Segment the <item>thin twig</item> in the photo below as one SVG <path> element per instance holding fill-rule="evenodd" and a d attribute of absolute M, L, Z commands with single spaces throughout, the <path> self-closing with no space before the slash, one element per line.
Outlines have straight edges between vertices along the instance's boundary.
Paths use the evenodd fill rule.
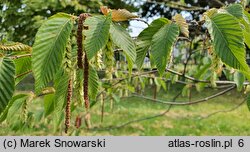
<path fill-rule="evenodd" d="M 173 102 L 176 102 L 177 98 L 182 94 L 182 90 L 180 91 L 179 92 L 173 99 Z M 167 108 L 168 113 L 174 105 L 169 105 L 168 110 Z"/>
<path fill-rule="evenodd" d="M 137 18 L 133 18 L 130 20 L 134 20 L 139 21 L 145 23 L 148 27 L 150 24 L 148 22 L 143 20 L 144 19 Z"/>
<path fill-rule="evenodd" d="M 186 70 L 189 60 L 190 60 L 193 53 L 192 50 L 193 40 L 191 40 L 190 43 L 189 49 L 188 50 L 189 54 L 185 63 L 184 62 L 184 67 L 183 74 L 181 75 L 185 76 L 186 74 Z"/>
<path fill-rule="evenodd" d="M 185 37 L 178 37 L 178 40 L 185 40 L 189 42 L 191 41 L 189 38 Z"/>
<path fill-rule="evenodd" d="M 14 60 L 17 59 L 25 57 L 30 57 L 32 55 L 30 54 L 25 54 L 21 55 L 11 56 L 10 58 Z"/>
<path fill-rule="evenodd" d="M 15 79 L 16 79 L 23 76 L 32 72 L 32 70 L 28 70 L 30 71 L 27 71 L 18 75 L 16 75 Z"/>
<path fill-rule="evenodd" d="M 224 6 L 225 4 L 219 0 L 212 0 L 221 6 Z"/>
<path fill-rule="evenodd" d="M 202 7 L 194 6 L 188 7 L 190 6 L 183 5 L 179 3 L 173 2 L 159 2 L 148 0 L 147 1 L 146 3 L 156 4 L 161 5 L 165 5 L 169 7 L 181 10 L 192 11 L 197 11 L 206 10 L 206 9 Z"/>
<path fill-rule="evenodd" d="M 199 120 L 206 119 L 219 113 L 225 113 L 233 111 L 237 109 L 244 104 L 246 100 L 244 99 L 242 102 L 232 108 L 227 110 L 223 110 L 217 111 L 207 115 L 208 116 L 200 117 Z"/>
<path fill-rule="evenodd" d="M 52 90 L 47 90 L 36 96 L 39 97 L 44 96 L 50 94 L 54 94 L 55 92 L 54 88 L 50 89 Z"/>

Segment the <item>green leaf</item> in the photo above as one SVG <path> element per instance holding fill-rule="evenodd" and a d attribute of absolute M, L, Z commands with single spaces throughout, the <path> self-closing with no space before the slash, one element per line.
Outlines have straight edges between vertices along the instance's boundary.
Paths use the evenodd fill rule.
<path fill-rule="evenodd" d="M 158 77 L 157 76 L 154 80 L 156 85 L 163 88 L 166 92 L 167 91 L 167 87 L 166 83 L 162 78 Z"/>
<path fill-rule="evenodd" d="M 126 89 L 133 93 L 135 92 L 135 87 L 133 86 L 128 85 L 127 84 Z"/>
<path fill-rule="evenodd" d="M 184 86 L 182 90 L 182 96 L 185 97 L 189 97 L 191 89 L 190 91 L 190 84 L 188 84 Z"/>
<path fill-rule="evenodd" d="M 214 51 L 221 59 L 223 62 L 229 66 L 242 71 L 245 72 L 249 72 L 249 68 L 247 64 L 246 63 L 246 58 L 245 60 L 246 55 L 244 43 L 243 31 L 240 24 L 235 17 L 229 14 L 225 13 L 215 13 L 215 14 L 209 17 L 208 15 L 206 18 L 206 24 L 209 32 L 213 41 L 213 45 Z"/>
<path fill-rule="evenodd" d="M 129 54 L 127 54 L 124 52 L 123 52 L 126 57 L 126 58 L 128 65 L 129 72 L 129 76 L 131 76 L 133 67 L 133 63 L 134 63 L 130 57 L 127 55 Z"/>
<path fill-rule="evenodd" d="M 53 112 L 55 107 L 54 106 L 54 102 L 57 102 L 54 100 L 57 100 L 53 97 L 55 97 L 55 94 L 49 94 L 45 96 L 44 99 L 44 111 L 45 117 L 49 115 Z"/>
<path fill-rule="evenodd" d="M 39 29 L 36 35 L 35 42 L 35 43 L 33 47 L 32 58 L 32 69 L 34 74 L 35 80 L 35 84 L 36 92 L 39 93 L 47 84 L 49 82 L 52 80 L 59 69 L 62 63 L 63 58 L 65 53 L 66 45 L 72 29 L 73 25 L 73 17 L 67 14 L 59 13 L 49 18 Z"/>
<path fill-rule="evenodd" d="M 12 97 L 15 89 L 15 66 L 14 62 L 10 59 L 6 57 L 2 58 L 0 58 L 0 113 L 2 113 L 8 104 Z"/>
<path fill-rule="evenodd" d="M 108 41 L 109 37 L 109 32 L 111 21 L 111 16 L 110 14 L 106 16 L 96 16 L 87 18 L 84 24 L 86 25 L 84 26 L 88 26 L 88 30 L 84 31 L 84 36 L 85 34 L 86 38 L 84 42 L 84 46 L 87 53 L 87 56 L 89 60 L 96 55 L 98 51 L 104 48 Z"/>
<path fill-rule="evenodd" d="M 196 83 L 195 86 L 197 91 L 199 92 L 203 91 L 206 85 L 206 83 Z"/>
<path fill-rule="evenodd" d="M 225 76 L 227 80 L 233 81 L 233 76 L 230 70 L 231 69 L 223 69 L 223 73 Z"/>
<path fill-rule="evenodd" d="M 246 45 L 250 48 L 250 14 L 248 12 L 244 11 L 243 18 L 241 22 L 245 27 L 244 32 L 243 30 Z"/>
<path fill-rule="evenodd" d="M 113 98 L 115 102 L 118 103 L 120 102 L 120 97 L 113 93 L 111 94 L 112 96 L 112 100 Z"/>
<path fill-rule="evenodd" d="M 0 117 L 0 122 L 1 122 L 5 120 L 8 114 L 9 109 L 10 109 L 14 102 L 18 101 L 19 100 L 25 101 L 27 99 L 28 95 L 26 94 L 19 94 L 15 96 L 14 96 L 8 104 L 7 106 L 1 114 Z"/>
<path fill-rule="evenodd" d="M 250 49 L 250 30 L 248 31 L 244 31 L 245 42 Z M 249 27 L 249 29 L 250 29 L 250 28 Z"/>
<path fill-rule="evenodd" d="M 160 87 L 161 85 L 158 79 L 156 78 L 158 77 L 155 77 L 153 78 L 154 82 L 155 85 Z"/>
<path fill-rule="evenodd" d="M 237 4 L 233 4 L 231 5 L 230 5 L 226 8 L 227 12 L 239 19 L 239 20 L 242 25 L 244 25 L 243 33 L 244 35 L 245 42 L 249 48 L 250 46 L 250 15 L 246 10 L 245 12 L 242 6 L 243 5 Z"/>
<path fill-rule="evenodd" d="M 44 110 L 43 109 L 36 111 L 36 113 L 34 115 L 34 122 L 40 122 L 42 119 L 44 115 Z"/>
<path fill-rule="evenodd" d="M 195 74 L 194 75 L 195 78 L 197 79 L 201 79 L 202 78 L 204 74 L 206 74 L 209 69 L 210 69 L 211 65 L 211 64 L 212 63 L 201 66 L 199 69 L 198 68 Z"/>
<path fill-rule="evenodd" d="M 158 19 L 153 21 L 148 28 L 144 29 L 139 35 L 136 42 L 137 47 L 136 52 L 137 53 L 136 58 L 136 63 L 138 68 L 141 68 L 142 66 L 147 53 L 148 52 L 151 45 L 151 42 L 154 35 L 159 29 L 170 22 L 168 19 L 164 18 L 160 18 Z"/>
<path fill-rule="evenodd" d="M 171 83 L 174 84 L 178 81 L 179 77 L 178 75 L 172 75 L 171 79 Z"/>
<path fill-rule="evenodd" d="M 244 85 L 243 85 L 245 81 L 245 76 L 241 73 L 237 71 L 234 73 L 234 82 L 235 82 L 237 86 L 237 90 L 240 91 L 241 91 Z"/>
<path fill-rule="evenodd" d="M 29 74 L 29 71 L 31 71 L 31 57 L 22 57 L 24 58 L 19 58 L 14 60 L 15 65 L 16 69 L 16 74 L 17 78 L 15 79 L 15 83 L 17 84 Z"/>
<path fill-rule="evenodd" d="M 56 79 L 55 84 L 54 86 L 56 91 L 55 93 L 54 106 L 58 112 L 59 111 L 62 110 L 62 109 L 64 106 L 66 102 L 67 93 L 68 89 L 69 76 L 65 71 L 61 71 L 56 75 Z"/>
<path fill-rule="evenodd" d="M 248 94 L 247 99 L 247 105 L 249 112 L 250 110 L 250 94 Z"/>
<path fill-rule="evenodd" d="M 125 55 L 126 55 L 126 59 L 131 62 L 134 63 L 136 59 L 136 48 L 135 44 L 133 40 L 128 33 L 123 27 L 116 23 L 112 23 L 110 29 L 110 33 L 111 39 L 116 46 L 117 46 L 123 50 Z M 132 70 L 132 67 L 130 67 L 130 70 Z"/>
<path fill-rule="evenodd" d="M 232 4 L 225 8 L 226 11 L 237 18 L 239 18 L 239 19 L 243 17 L 243 9 L 242 5 L 238 4 Z"/>
<path fill-rule="evenodd" d="M 152 41 L 152 52 L 151 50 L 152 56 L 156 64 L 157 69 L 159 70 L 159 74 L 162 75 L 164 72 L 166 67 L 167 61 L 168 60 L 172 50 L 172 48 L 179 34 L 179 28 L 177 24 L 171 23 L 172 24 L 167 24 L 165 25 L 153 36 Z"/>
<path fill-rule="evenodd" d="M 18 120 L 20 120 L 20 117 L 22 106 L 27 100 L 29 96 L 27 95 L 28 96 L 24 96 L 19 98 L 15 100 L 9 108 L 8 111 L 6 119 L 8 119 L 5 121 L 16 122 Z"/>
<path fill-rule="evenodd" d="M 96 70 L 91 66 L 90 65 L 89 72 L 89 79 L 88 77 L 89 84 L 89 88 L 88 93 L 91 99 L 94 100 L 95 100 L 98 92 L 99 84 L 99 78 Z"/>

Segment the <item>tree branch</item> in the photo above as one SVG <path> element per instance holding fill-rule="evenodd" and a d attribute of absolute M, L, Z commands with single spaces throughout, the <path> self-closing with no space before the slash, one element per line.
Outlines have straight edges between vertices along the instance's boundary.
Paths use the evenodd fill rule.
<path fill-rule="evenodd" d="M 207 101 L 214 98 L 224 94 L 227 92 L 228 92 L 235 88 L 235 85 L 233 85 L 233 86 L 223 91 L 209 97 L 203 99 L 197 100 L 193 102 L 180 103 L 176 103 L 176 99 L 178 98 L 181 93 L 181 91 L 174 97 L 172 102 L 164 102 L 164 104 L 168 103 L 170 105 L 167 109 L 167 110 L 162 113 L 155 115 L 138 119 L 126 122 L 126 123 L 116 126 L 112 126 L 101 128 L 96 127 L 89 130 L 94 131 L 102 131 L 115 129 L 119 129 L 126 126 L 131 124 L 134 123 L 148 120 L 163 116 L 169 112 L 172 107 L 172 106 L 177 105 L 188 105 L 197 104 L 202 102 Z M 153 100 L 156 101 L 160 101 L 158 100 Z"/>
<path fill-rule="evenodd" d="M 136 97 L 142 98 L 148 100 L 164 104 L 171 105 L 176 105 L 180 106 L 191 105 L 200 103 L 205 102 L 212 99 L 222 95 L 234 89 L 235 89 L 236 85 L 232 85 L 232 86 L 220 92 L 213 95 L 209 96 L 205 98 L 200 99 L 193 101 L 188 102 L 184 101 L 174 102 L 168 102 L 161 100 L 157 99 L 153 99 L 149 97 L 141 96 L 142 95 L 132 94 Z"/>
<path fill-rule="evenodd" d="M 224 89 L 229 87 L 232 86 L 233 83 L 229 83 L 231 84 L 221 84 L 220 86 L 212 87 L 213 88 L 220 89 Z M 178 80 L 174 82 L 176 82 L 177 83 L 187 85 L 188 84 L 192 84 L 190 85 L 195 86 L 195 83 L 189 82 Z M 171 82 L 172 80 L 171 79 L 167 79 L 163 77 L 160 77 L 162 78 L 158 78 L 166 82 Z M 156 77 L 150 76 L 146 76 L 142 75 L 141 77 L 150 78 L 154 78 Z M 224 81 L 217 81 L 218 83 L 219 84 L 223 82 Z M 211 88 L 211 86 L 209 86 L 206 88 Z M 247 84 L 248 83 L 244 84 L 247 85 Z"/>
<path fill-rule="evenodd" d="M 167 68 L 166 71 L 167 72 L 171 72 L 169 73 L 175 74 L 182 77 L 186 77 L 185 78 L 190 80 L 194 82 L 208 83 L 212 83 L 208 80 L 204 80 L 196 79 L 193 77 L 187 75 L 183 75 L 183 74 L 171 69 Z M 142 76 L 143 75 L 156 73 L 159 71 L 157 70 L 151 70 L 153 71 L 148 71 L 144 73 L 133 75 L 132 77 Z M 237 84 L 233 81 L 215 81 L 216 84 Z M 244 82 L 243 85 L 249 85 L 250 83 L 248 82 Z M 123 71 L 124 73 L 128 73 L 127 71 Z M 122 78 L 125 79 L 129 79 L 127 78 Z"/>

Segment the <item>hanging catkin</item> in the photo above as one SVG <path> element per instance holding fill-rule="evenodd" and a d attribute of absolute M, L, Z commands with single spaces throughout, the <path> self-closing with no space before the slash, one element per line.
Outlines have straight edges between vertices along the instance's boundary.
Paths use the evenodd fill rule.
<path fill-rule="evenodd" d="M 82 122 L 80 121 L 82 120 L 80 115 L 77 115 L 75 122 L 75 126 L 78 130 L 80 127 Z"/>
<path fill-rule="evenodd" d="M 67 92 L 67 100 L 65 112 L 65 133 L 67 133 L 70 125 L 70 114 L 71 112 L 70 107 L 72 98 L 73 84 L 72 76 L 73 72 L 72 59 L 72 54 L 71 41 L 69 38 L 66 48 L 65 56 L 63 62 L 63 66 L 64 70 L 67 74 L 69 76 Z"/>
<path fill-rule="evenodd" d="M 106 78 L 110 80 L 114 79 L 113 78 L 113 74 L 114 68 L 113 70 L 114 58 L 114 54 L 112 46 L 112 44 L 111 40 L 109 40 L 106 46 L 105 55 L 106 72 Z"/>
<path fill-rule="evenodd" d="M 83 13 L 79 15 L 78 23 L 77 36 L 77 41 L 78 51 L 77 49 L 78 54 L 78 58 L 77 62 L 78 68 L 83 69 L 83 36 L 82 32 L 84 27 L 83 24 L 86 18 L 90 16 L 90 15 L 86 13 Z"/>
<path fill-rule="evenodd" d="M 90 106 L 88 92 L 88 85 L 89 69 L 89 64 L 86 53 L 85 55 L 84 60 L 84 91 L 83 89 L 84 94 L 85 108 L 87 112 L 85 116 L 85 123 L 88 129 L 91 128 L 91 121 L 90 123 L 91 116 L 89 110 Z"/>
<path fill-rule="evenodd" d="M 78 51 L 77 49 L 78 55 L 78 61 L 77 59 L 78 68 L 82 69 L 83 67 L 82 59 L 83 55 L 82 44 L 83 35 L 82 34 L 83 26 L 84 14 L 80 14 L 79 16 L 78 23 L 77 37 L 77 41 Z"/>
<path fill-rule="evenodd" d="M 223 68 L 223 64 L 221 60 L 218 56 L 218 54 L 217 56 L 214 52 L 212 55 L 212 61 L 211 70 L 217 74 L 219 76 L 221 76 Z"/>
<path fill-rule="evenodd" d="M 84 69 L 84 75 L 83 92 L 84 98 L 85 108 L 87 112 L 87 114 L 85 116 L 85 122 L 87 126 L 87 128 L 90 128 L 90 119 L 89 106 L 90 108 L 88 93 L 88 86 L 89 68 L 89 62 L 87 56 L 87 54 L 85 53 L 84 58 L 84 64 L 83 61 L 83 52 L 85 52 L 83 49 L 83 42 L 84 38 L 82 32 L 83 32 L 83 28 L 85 28 L 83 25 L 84 20 L 91 15 L 84 13 L 82 15 L 81 13 L 79 17 L 78 28 L 77 35 L 78 35 L 77 39 L 78 47 L 78 66 L 80 69 Z M 87 30 L 89 28 L 87 27 L 86 27 Z"/>
<path fill-rule="evenodd" d="M 114 67 L 114 52 L 111 39 L 110 38 L 106 46 L 105 55 L 106 72 L 106 78 L 111 81 L 112 81 L 113 77 L 114 69 L 113 65 Z M 112 112 L 113 109 L 113 98 L 111 98 L 110 101 L 110 108 Z"/>
<path fill-rule="evenodd" d="M 67 96 L 67 100 L 65 114 L 66 112 L 65 121 L 65 132 L 67 135 L 70 124 L 70 115 L 71 113 L 70 108 L 72 96 L 72 90 L 73 92 L 72 88 L 73 90 L 72 83 L 72 79 L 70 78 L 68 82 Z"/>
<path fill-rule="evenodd" d="M 217 85 L 215 82 L 218 76 L 221 76 L 223 68 L 223 64 L 221 60 L 218 56 L 218 55 L 213 52 L 211 52 L 212 60 L 212 64 L 210 69 L 211 69 L 212 74 L 210 78 L 211 85 L 212 87 L 216 87 Z"/>
<path fill-rule="evenodd" d="M 89 103 L 88 90 L 88 84 L 89 70 L 89 65 L 86 53 L 84 59 L 84 95 L 85 107 L 88 112 L 89 107 Z"/>
<path fill-rule="evenodd" d="M 100 51 L 95 55 L 94 59 L 94 62 L 92 62 L 92 66 L 93 65 L 97 68 L 95 69 L 101 70 L 102 68 L 102 63 L 103 65 L 102 60 L 102 51 Z"/>

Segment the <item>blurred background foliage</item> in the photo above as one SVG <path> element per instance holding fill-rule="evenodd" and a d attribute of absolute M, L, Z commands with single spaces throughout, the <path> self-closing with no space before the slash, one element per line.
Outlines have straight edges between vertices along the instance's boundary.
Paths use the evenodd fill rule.
<path fill-rule="evenodd" d="M 95 13 L 99 13 L 100 11 L 99 9 L 101 5 L 106 5 L 113 8 L 125 8 L 131 11 L 135 11 L 139 10 L 132 5 L 121 0 L 9 0 L 0 2 L 0 22 L 1 20 L 0 29 L 0 40 L 16 41 L 31 45 L 33 44 L 35 34 L 40 26 L 43 22 L 45 20 L 49 17 L 58 12 L 63 12 L 73 14 L 79 14 L 84 12 Z"/>
<path fill-rule="evenodd" d="M 199 20 L 203 12 L 212 7 L 218 8 L 225 4 L 232 3 L 238 0 L 170 0 L 105 0 L 0 0 L 0 39 L 2 42 L 7 41 L 21 42 L 29 45 L 33 45 L 35 33 L 42 23 L 45 20 L 49 17 L 58 12 L 63 12 L 78 15 L 83 12 L 96 13 L 100 13 L 100 6 L 103 5 L 116 9 L 120 8 L 124 8 L 132 12 L 137 12 L 139 16 L 146 18 L 163 16 L 167 18 L 170 18 L 177 13 L 184 13 L 187 20 L 192 20 L 194 19 Z M 249 0 L 245 0 L 245 4 L 249 3 Z"/>

